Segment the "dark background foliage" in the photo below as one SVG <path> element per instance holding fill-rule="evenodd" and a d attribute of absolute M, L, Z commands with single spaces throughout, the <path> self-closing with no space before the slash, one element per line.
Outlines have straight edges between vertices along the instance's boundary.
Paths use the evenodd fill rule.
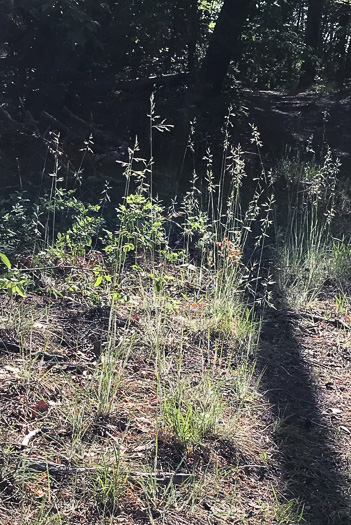
<path fill-rule="evenodd" d="M 203 145 L 200 158 L 209 138 L 218 138 L 228 104 L 234 107 L 238 115 L 245 113 L 245 90 L 278 90 L 290 95 L 309 89 L 325 93 L 346 87 L 350 78 L 350 34 L 350 1 L 324 0 L 210 1 L 128 0 L 98 2 L 91 0 L 59 0 L 52 2 L 41 0 L 1 0 L 0 5 L 3 14 L 0 20 L 0 144 L 1 158 L 0 173 L 5 186 L 11 183 L 14 171 L 21 169 L 22 182 L 35 180 L 43 164 L 50 131 L 60 131 L 64 152 L 71 158 L 92 134 L 95 145 L 84 169 L 91 174 L 110 177 L 116 160 L 125 160 L 128 147 L 138 134 L 141 144 L 146 144 L 150 126 L 147 117 L 151 92 L 157 91 L 158 111 L 176 126 L 167 144 L 167 158 L 178 165 L 186 146 L 190 122 L 196 118 L 199 123 L 198 143 Z M 165 143 L 161 140 L 153 155 L 165 154 Z"/>

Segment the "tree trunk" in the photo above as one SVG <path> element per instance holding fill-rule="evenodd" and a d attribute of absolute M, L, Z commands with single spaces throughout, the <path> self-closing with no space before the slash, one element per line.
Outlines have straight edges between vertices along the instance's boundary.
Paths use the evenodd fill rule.
<path fill-rule="evenodd" d="M 338 85 L 342 86 L 345 79 L 346 73 L 347 48 L 348 44 L 348 33 L 350 21 L 350 4 L 346 4 L 339 7 L 340 11 L 339 20 L 339 28 L 336 34 L 337 38 L 335 49 L 336 53 L 338 57 L 338 62 L 337 69 L 335 73 L 335 78 Z"/>
<path fill-rule="evenodd" d="M 316 74 L 316 54 L 317 56 L 320 42 L 321 24 L 324 0 L 309 0 L 306 26 L 305 37 L 305 56 L 304 61 L 301 67 L 301 72 L 299 84 L 299 89 L 305 89 L 309 87 L 313 84 Z"/>
<path fill-rule="evenodd" d="M 220 13 L 209 44 L 199 75 L 199 84 L 202 90 L 204 89 L 208 94 L 213 95 L 220 93 L 226 75 L 232 58 L 234 55 L 238 42 L 241 36 L 242 30 L 250 9 L 254 0 L 225 0 Z"/>
<path fill-rule="evenodd" d="M 192 83 L 195 81 L 197 73 L 197 63 L 196 48 L 198 36 L 199 26 L 199 19 L 198 0 L 191 0 L 189 6 L 189 10 L 187 28 L 188 50 L 188 69 L 190 77 Z"/>

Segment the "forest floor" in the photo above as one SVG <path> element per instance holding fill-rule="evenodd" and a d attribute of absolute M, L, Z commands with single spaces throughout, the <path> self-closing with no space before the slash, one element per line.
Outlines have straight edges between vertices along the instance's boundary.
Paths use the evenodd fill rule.
<path fill-rule="evenodd" d="M 177 304 L 162 321 L 167 340 L 162 342 L 162 368 L 155 365 L 161 354 L 151 355 L 149 337 L 157 337 L 160 318 L 151 298 L 144 300 L 135 287 L 136 277 L 132 269 L 126 278 L 130 293 L 128 303 L 117 305 L 114 312 L 114 341 L 133 341 L 133 350 L 120 357 L 111 375 L 104 375 L 103 350 L 111 324 L 110 309 L 67 299 L 29 293 L 24 299 L 1 295 L 0 364 L 0 494 L 0 521 L 2 525 L 51 524 L 223 524 L 270 525 L 274 524 L 347 525 L 351 522 L 350 490 L 351 474 L 351 318 L 348 312 L 338 310 L 331 290 L 302 312 L 283 308 L 266 312 L 256 353 L 248 356 L 237 343 L 221 339 L 205 322 L 205 299 L 190 297 L 196 285 L 188 280 L 178 280 L 178 270 L 169 266 L 170 292 Z M 170 431 L 160 389 L 171 390 L 180 377 L 204 397 L 212 393 L 213 383 L 201 384 L 204 376 L 221 381 L 221 392 L 227 401 L 216 430 L 205 433 L 202 438 L 180 444 Z M 103 393 L 103 378 L 111 383 Z"/>

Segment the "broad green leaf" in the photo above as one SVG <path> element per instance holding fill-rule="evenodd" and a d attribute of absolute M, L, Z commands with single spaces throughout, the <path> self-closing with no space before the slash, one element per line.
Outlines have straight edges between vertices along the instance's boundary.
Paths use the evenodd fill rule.
<path fill-rule="evenodd" d="M 11 264 L 8 258 L 5 254 L 1 253 L 0 254 L 0 258 L 1 260 L 5 265 L 8 269 L 11 269 Z"/>
<path fill-rule="evenodd" d="M 98 287 L 101 284 L 102 280 L 102 276 L 100 276 L 102 275 L 98 276 L 94 284 L 94 287 Z"/>
<path fill-rule="evenodd" d="M 21 297 L 25 297 L 25 293 L 24 292 L 19 286 L 15 286 L 14 291 L 15 292 L 17 292 Z"/>

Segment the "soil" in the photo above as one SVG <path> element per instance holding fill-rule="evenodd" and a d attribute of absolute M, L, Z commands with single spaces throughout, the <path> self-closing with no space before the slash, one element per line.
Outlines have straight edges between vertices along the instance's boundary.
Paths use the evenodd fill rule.
<path fill-rule="evenodd" d="M 179 492 L 184 491 L 182 484 L 189 474 L 203 480 L 192 506 L 175 503 L 165 512 L 161 499 L 145 505 L 145 487 L 141 472 L 154 461 L 155 420 L 157 411 L 155 371 L 148 348 L 142 347 L 130 357 L 119 393 L 119 411 L 108 416 L 89 421 L 88 429 L 82 437 L 83 450 L 74 451 L 74 425 L 67 415 L 72 408 L 76 416 L 85 404 L 84 398 L 72 397 L 72 384 L 86 392 L 92 386 L 100 347 L 95 342 L 103 343 L 108 323 L 107 310 L 32 295 L 23 301 L 22 312 L 34 307 L 38 317 L 30 339 L 18 342 L 10 326 L 2 329 L 0 335 L 0 409 L 2 423 L 0 475 L 0 523 L 21 523 L 21 509 L 25 505 L 35 510 L 49 496 L 70 524 L 102 524 L 98 503 L 91 499 L 91 484 L 101 457 L 115 442 L 123 443 L 123 454 L 132 471 L 127 491 L 118 507 L 110 503 L 111 523 L 224 524 L 270 525 L 274 524 L 347 525 L 351 522 L 350 490 L 351 424 L 351 335 L 349 314 L 337 312 L 331 298 L 322 298 L 303 313 L 282 308 L 268 312 L 264 321 L 254 374 L 251 381 L 252 397 L 241 409 L 233 402 L 233 409 L 240 413 L 234 433 L 230 438 L 208 436 L 201 445 L 185 451 L 166 433 L 159 435 L 158 466 L 163 473 L 156 483 L 167 483 L 181 463 Z M 200 348 L 203 334 L 195 333 L 184 338 L 185 366 L 196 382 L 204 365 Z M 118 312 L 118 334 L 132 329 L 143 338 L 143 313 L 121 308 Z M 205 365 L 222 373 L 215 347 L 209 349 Z M 32 474 L 20 477 L 24 463 L 31 466 Z M 10 301 L 2 296 L 2 310 L 10 307 Z M 174 318 L 175 328 L 169 327 L 170 336 L 175 333 L 180 321 Z M 72 489 L 78 505 L 71 509 Z M 168 347 L 168 360 L 177 349 Z M 79 404 L 75 408 L 67 405 L 67 399 Z M 49 472 L 51 481 L 49 488 L 45 478 Z M 41 431 L 28 438 L 29 433 L 37 429 Z M 215 472 L 227 473 L 221 478 L 216 477 Z M 22 350 L 30 347 L 29 354 Z"/>
<path fill-rule="evenodd" d="M 350 524 L 350 491 L 351 413 L 350 409 L 351 365 L 350 330 L 335 327 L 329 318 L 337 315 L 331 301 L 320 301 L 310 312 L 324 315 L 325 320 L 315 321 L 307 317 L 295 318 L 284 310 L 272 312 L 265 322 L 262 334 L 259 362 L 264 373 L 262 382 L 276 423 L 273 432 L 280 477 L 285 487 L 284 492 L 287 498 L 296 498 L 304 504 L 304 524 Z"/>

